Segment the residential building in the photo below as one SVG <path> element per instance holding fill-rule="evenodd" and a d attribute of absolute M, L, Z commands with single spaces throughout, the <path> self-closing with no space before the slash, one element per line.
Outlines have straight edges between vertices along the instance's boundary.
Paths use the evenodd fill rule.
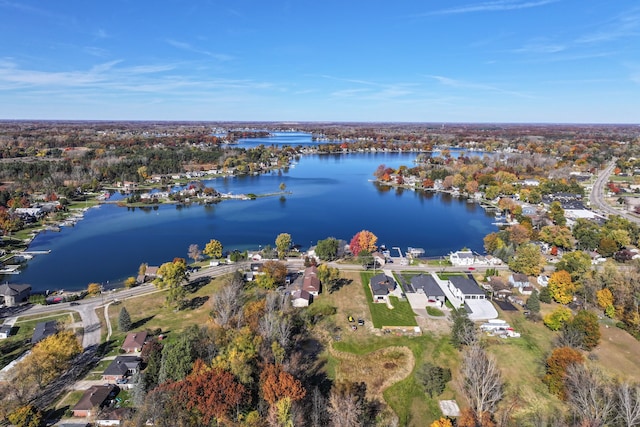
<path fill-rule="evenodd" d="M 469 266 L 475 264 L 475 257 L 472 251 L 468 250 L 462 250 L 460 251 L 452 252 L 449 256 L 449 260 L 453 266 Z"/>
<path fill-rule="evenodd" d="M 86 390 L 76 405 L 72 409 L 74 417 L 90 417 L 96 415 L 96 412 L 100 409 L 108 405 L 108 401 L 116 396 L 119 390 L 114 384 L 108 384 L 106 385 L 95 385 Z"/>
<path fill-rule="evenodd" d="M 319 279 L 317 276 L 317 266 L 310 266 L 304 270 L 302 289 L 303 290 L 314 296 L 316 296 L 320 293 L 321 289 L 321 284 Z"/>
<path fill-rule="evenodd" d="M 306 307 L 310 305 L 313 301 L 313 295 L 306 291 L 301 289 L 295 290 L 291 293 L 291 302 L 293 307 Z"/>
<path fill-rule="evenodd" d="M 126 353 L 140 352 L 144 344 L 146 343 L 148 335 L 146 331 L 141 331 L 135 332 L 128 333 L 121 347 Z"/>
<path fill-rule="evenodd" d="M 371 278 L 369 285 L 372 292 L 373 302 L 388 303 L 390 293 L 394 291 L 397 285 L 393 277 L 389 276 L 384 273 L 380 273 Z"/>
<path fill-rule="evenodd" d="M 37 323 L 32 336 L 31 343 L 34 344 L 42 340 L 47 337 L 56 333 L 57 331 L 57 323 L 54 321 L 48 321 L 42 322 Z"/>
<path fill-rule="evenodd" d="M 116 357 L 103 373 L 102 380 L 108 382 L 115 382 L 120 381 L 137 373 L 139 370 L 142 359 L 136 356 L 130 356 L 122 355 Z"/>
<path fill-rule="evenodd" d="M 418 293 L 423 293 L 427 298 L 428 302 L 437 303 L 441 306 L 445 304 L 445 294 L 432 275 L 428 274 L 421 274 L 411 278 L 411 287 Z"/>
<path fill-rule="evenodd" d="M 16 306 L 24 302 L 27 302 L 29 298 L 31 290 L 31 286 L 26 284 L 2 284 L 0 287 L 0 300 L 2 300 L 6 306 L 11 307 Z"/>

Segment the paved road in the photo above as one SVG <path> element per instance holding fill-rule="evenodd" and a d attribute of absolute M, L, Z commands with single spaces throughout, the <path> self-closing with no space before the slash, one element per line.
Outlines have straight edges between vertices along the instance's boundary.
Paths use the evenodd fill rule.
<path fill-rule="evenodd" d="M 590 196 L 590 202 L 593 208 L 603 213 L 620 216 L 628 220 L 637 224 L 640 224 L 640 218 L 626 211 L 617 209 L 609 205 L 605 200 L 605 188 L 614 169 L 616 160 L 614 158 L 606 168 L 599 173 L 593 186 Z"/>

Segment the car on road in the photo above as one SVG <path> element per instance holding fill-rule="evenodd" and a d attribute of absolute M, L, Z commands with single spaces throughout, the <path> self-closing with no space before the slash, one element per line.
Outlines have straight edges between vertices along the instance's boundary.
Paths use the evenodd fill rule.
<path fill-rule="evenodd" d="M 78 306 L 81 304 L 78 302 L 74 301 L 70 303 L 70 306 Z"/>

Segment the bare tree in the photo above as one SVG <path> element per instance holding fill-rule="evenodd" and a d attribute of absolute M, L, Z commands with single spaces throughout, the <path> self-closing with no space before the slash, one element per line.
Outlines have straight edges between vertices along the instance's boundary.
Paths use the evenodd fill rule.
<path fill-rule="evenodd" d="M 366 391 L 366 386 L 362 383 L 343 382 L 334 384 L 330 393 L 328 410 L 332 427 L 355 427 L 363 425 L 363 418 L 365 410 L 365 403 L 364 395 Z"/>
<path fill-rule="evenodd" d="M 565 381 L 567 393 L 567 400 L 573 413 L 580 421 L 582 425 L 590 427 L 598 427 L 606 425 L 613 413 L 615 406 L 615 400 L 610 385 L 601 372 L 594 368 L 589 368 L 581 364 L 573 364 L 568 368 Z"/>
<path fill-rule="evenodd" d="M 280 320 L 277 326 L 277 338 L 279 343 L 284 349 L 288 348 L 291 341 L 291 337 L 293 332 L 293 329 L 291 321 L 288 317 L 280 316 Z"/>
<path fill-rule="evenodd" d="M 190 244 L 188 250 L 188 256 L 196 262 L 200 260 L 202 256 L 202 252 L 197 244 Z"/>
<path fill-rule="evenodd" d="M 232 318 L 240 313 L 243 304 L 242 291 L 242 285 L 233 280 L 220 289 L 218 293 L 214 295 L 212 303 L 212 316 L 218 325 L 223 327 L 228 325 Z"/>
<path fill-rule="evenodd" d="M 480 419 L 482 413 L 487 412 L 493 414 L 497 404 L 503 398 L 503 382 L 501 373 L 494 359 L 489 356 L 479 345 L 475 344 L 470 346 L 464 351 L 461 369 L 462 389 L 472 408 Z"/>
<path fill-rule="evenodd" d="M 311 405 L 309 417 L 310 427 L 325 427 L 328 423 L 327 399 L 320 391 L 318 387 L 315 387 L 311 395 Z"/>
<path fill-rule="evenodd" d="M 275 312 L 267 312 L 260 320 L 258 326 L 258 333 L 265 339 L 271 341 L 277 337 L 280 323 L 281 321 L 280 316 Z"/>
<path fill-rule="evenodd" d="M 635 426 L 640 426 L 640 386 L 637 384 L 631 384 L 627 382 L 623 382 L 615 386 L 616 404 L 616 417 L 621 425 L 632 427 Z"/>

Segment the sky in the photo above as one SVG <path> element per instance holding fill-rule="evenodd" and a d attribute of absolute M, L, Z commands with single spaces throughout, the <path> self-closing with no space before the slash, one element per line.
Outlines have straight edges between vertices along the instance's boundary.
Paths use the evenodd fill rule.
<path fill-rule="evenodd" d="M 153 0 L 65 1 L 0 0 L 0 119 L 95 120 L 294 121 L 385 122 L 640 123 L 640 3 L 636 0 L 287 0 Z"/>

